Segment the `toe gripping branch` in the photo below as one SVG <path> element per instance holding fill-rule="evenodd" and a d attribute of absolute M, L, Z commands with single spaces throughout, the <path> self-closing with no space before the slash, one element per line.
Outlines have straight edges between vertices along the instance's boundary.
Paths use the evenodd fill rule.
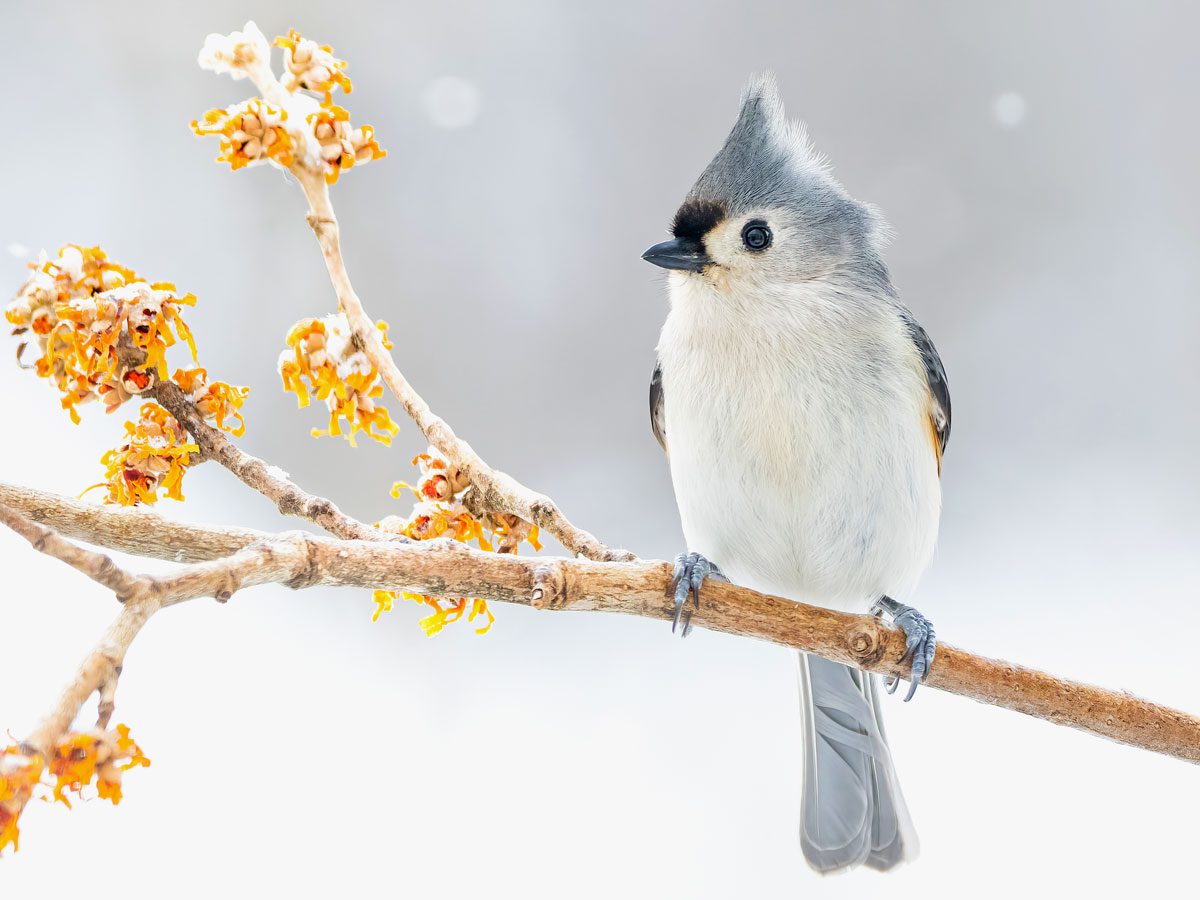
<path fill-rule="evenodd" d="M 877 610 L 888 613 L 894 625 L 902 630 L 906 637 L 906 648 L 900 662 L 911 661 L 911 672 L 910 687 L 904 699 L 907 703 L 914 695 L 919 684 L 925 682 L 936 651 L 936 637 L 933 624 L 918 611 L 884 595 L 876 604 Z M 891 677 L 886 682 L 888 693 L 894 693 L 899 683 L 899 677 Z"/>
<path fill-rule="evenodd" d="M 699 609 L 700 589 L 705 580 L 710 578 L 721 581 L 728 582 L 727 578 L 717 565 L 711 562 L 701 554 L 684 552 L 678 555 L 674 562 L 674 571 L 667 586 L 666 595 L 674 598 L 675 610 L 672 626 L 672 633 L 676 632 L 682 620 L 683 625 L 681 637 L 687 637 L 692 629 L 691 618 L 695 609 Z M 690 592 L 693 600 L 692 608 L 688 608 L 687 600 Z"/>

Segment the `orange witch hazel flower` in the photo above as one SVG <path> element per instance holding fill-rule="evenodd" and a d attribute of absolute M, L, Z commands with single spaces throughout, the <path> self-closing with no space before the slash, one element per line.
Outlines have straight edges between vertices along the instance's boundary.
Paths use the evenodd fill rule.
<path fill-rule="evenodd" d="M 245 431 L 245 422 L 240 411 L 249 392 L 249 387 L 232 386 L 220 381 L 208 382 L 206 370 L 201 367 L 188 370 L 178 369 L 172 379 L 189 397 L 200 413 L 217 427 L 235 436 L 241 436 Z M 232 424 L 226 425 L 227 418 Z"/>
<path fill-rule="evenodd" d="M 135 282 L 125 287 L 116 289 L 102 296 L 120 304 L 121 314 L 128 324 L 128 333 L 134 345 L 146 352 L 147 366 L 153 367 L 159 379 L 165 379 L 168 371 L 165 358 L 166 349 L 176 342 L 171 329 L 172 325 L 189 347 L 193 361 L 197 358 L 193 336 L 179 315 L 179 305 L 195 306 L 196 298 L 193 294 L 178 295 L 175 286 L 168 282 L 157 282 L 148 286 L 145 282 Z"/>
<path fill-rule="evenodd" d="M 115 805 L 122 800 L 122 774 L 130 769 L 150 765 L 150 761 L 131 737 L 129 727 L 120 723 L 114 730 L 95 730 L 69 733 L 57 744 L 48 768 L 39 754 L 32 754 L 20 746 L 9 746 L 0 751 L 0 853 L 10 844 L 17 851 L 19 835 L 17 820 L 29 800 L 36 796 L 53 799 L 71 808 L 70 794 L 84 799 L 84 788 L 95 784 L 95 798 L 107 800 Z M 42 780 L 47 770 L 53 780 L 50 784 Z"/>
<path fill-rule="evenodd" d="M 272 106 L 260 99 L 256 98 L 222 109 L 218 108 L 207 111 L 201 121 L 192 121 L 192 129 L 198 135 L 220 135 L 221 139 L 219 162 L 227 162 L 234 171 L 255 163 L 270 162 L 286 170 L 294 163 L 292 140 L 285 126 L 288 115 L 286 110 Z"/>
<path fill-rule="evenodd" d="M 61 404 L 78 423 L 77 404 L 100 399 L 110 413 L 132 396 L 151 388 L 155 378 L 166 378 L 165 352 L 181 338 L 196 356 L 192 334 L 181 316 L 181 307 L 196 304 L 195 295 L 181 294 L 168 282 L 147 283 L 131 269 L 111 261 L 100 248 L 66 244 L 52 260 L 43 253 L 4 314 L 17 336 L 24 338 L 18 356 L 32 339 L 40 352 L 33 367 L 38 376 L 51 380 L 63 395 Z M 135 364 L 121 360 L 120 349 L 143 350 L 145 360 Z"/>
<path fill-rule="evenodd" d="M 304 319 L 294 325 L 286 339 L 288 347 L 279 357 L 278 368 L 285 389 L 296 394 L 301 408 L 308 406 L 312 398 L 325 402 L 330 412 L 328 430 L 313 429 L 313 436 L 342 435 L 354 446 L 358 431 L 387 446 L 399 429 L 386 409 L 375 402 L 384 392 L 376 370 L 364 352 L 355 347 L 351 330 L 344 315 L 339 313 L 319 319 Z M 376 325 L 383 334 L 385 346 L 391 346 L 386 337 L 387 323 L 381 321 Z M 350 429 L 344 432 L 341 426 L 343 420 Z"/>
<path fill-rule="evenodd" d="M 400 481 L 393 486 L 392 495 L 399 498 L 404 490 L 412 491 L 418 499 L 408 517 L 389 516 L 376 525 L 381 530 L 419 540 L 449 537 L 464 543 L 474 541 L 481 550 L 516 553 L 520 543 L 526 542 L 539 551 L 538 528 L 514 516 L 488 515 L 486 524 L 475 517 L 462 502 L 471 487 L 465 474 L 431 447 L 428 452 L 414 457 L 413 464 L 419 466 L 421 477 L 416 487 Z M 469 622 L 481 616 L 486 622 L 475 630 L 479 634 L 486 633 L 495 621 L 486 601 L 480 598 L 445 599 L 405 592 L 403 598 L 433 607 L 434 613 L 421 620 L 420 625 L 429 637 L 466 615 Z M 393 591 L 376 590 L 372 596 L 376 606 L 372 621 L 376 621 L 383 612 L 392 610 L 398 595 Z"/>
<path fill-rule="evenodd" d="M 314 41 L 304 38 L 296 29 L 290 29 L 287 36 L 276 36 L 274 45 L 284 48 L 284 61 L 287 74 L 283 81 L 284 87 L 291 92 L 299 88 L 324 95 L 324 104 L 331 103 L 331 92 L 337 87 L 348 94 L 352 91 L 352 83 L 344 71 L 348 63 L 333 55 L 332 47 L 328 45 L 319 45 Z"/>
<path fill-rule="evenodd" d="M 73 732 L 59 743 L 49 767 L 50 774 L 57 779 L 53 789 L 53 799 L 71 807 L 67 792 L 82 797 L 82 789 L 95 781 L 98 797 L 117 804 L 122 800 L 121 773 L 137 766 L 149 766 L 150 762 L 130 736 L 128 725 L 120 724 L 112 731 Z"/>
<path fill-rule="evenodd" d="M 21 812 L 41 782 L 44 764 L 39 754 L 28 754 L 16 746 L 6 746 L 0 753 L 0 854 L 10 844 L 14 850 L 19 849 L 19 831 L 17 821 Z"/>
<path fill-rule="evenodd" d="M 191 460 L 190 455 L 199 451 L 199 446 L 187 440 L 188 435 L 178 421 L 165 409 L 152 402 L 142 405 L 138 421 L 126 423 L 126 439 L 119 447 L 104 454 L 101 461 L 106 469 L 106 481 L 92 487 L 107 487 L 105 502 L 125 506 L 157 502 L 160 487 L 171 499 L 182 500 L 181 481 Z"/>
<path fill-rule="evenodd" d="M 325 168 L 325 180 L 331 184 L 336 183 L 342 171 L 358 164 L 362 164 L 387 156 L 386 151 L 382 150 L 374 136 L 374 129 L 369 124 L 355 129 L 349 122 L 349 113 L 337 105 L 329 105 L 307 116 L 312 129 L 312 134 L 318 144 L 321 163 Z"/>

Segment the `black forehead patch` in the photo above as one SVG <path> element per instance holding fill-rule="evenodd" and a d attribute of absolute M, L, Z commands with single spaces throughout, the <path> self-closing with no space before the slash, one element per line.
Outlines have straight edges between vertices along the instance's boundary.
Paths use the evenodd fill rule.
<path fill-rule="evenodd" d="M 673 221 L 672 232 L 676 238 L 699 240 L 727 217 L 727 210 L 722 204 L 704 200 L 688 200 L 678 210 Z"/>

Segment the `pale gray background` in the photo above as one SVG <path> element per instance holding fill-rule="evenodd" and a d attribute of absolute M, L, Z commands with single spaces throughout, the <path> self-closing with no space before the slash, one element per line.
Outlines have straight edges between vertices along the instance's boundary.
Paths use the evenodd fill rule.
<path fill-rule="evenodd" d="M 406 422 L 394 448 L 310 439 L 321 414 L 280 393 L 273 363 L 296 318 L 333 308 L 299 192 L 267 169 L 234 174 L 211 163 L 217 144 L 190 136 L 186 123 L 211 106 L 242 99 L 247 86 L 202 72 L 194 64 L 203 35 L 255 18 L 269 36 L 293 24 L 350 59 L 356 90 L 345 102 L 391 151 L 386 161 L 348 173 L 335 196 L 357 289 L 375 316 L 387 317 L 398 357 L 417 389 L 493 463 L 555 496 L 575 521 L 650 558 L 682 546 L 664 459 L 648 431 L 646 386 L 663 311 L 661 276 L 639 259 L 732 123 L 741 84 L 754 70 L 775 69 L 791 113 L 806 120 L 850 192 L 880 205 L 898 233 L 889 254 L 896 284 L 936 341 L 951 375 L 956 424 L 946 463 L 940 555 L 918 595 L 946 641 L 1200 711 L 1191 633 L 1200 577 L 1196 8 L 1182 3 L 2 3 L 6 138 L 0 142 L 0 246 L 100 242 L 115 258 L 197 293 L 191 315 L 203 361 L 219 378 L 253 386 L 244 445 L 367 520 L 406 508 L 389 499 L 421 444 Z M 1200 781 L 1194 768 L 934 692 L 888 710 L 895 756 L 923 843 L 918 863 L 886 879 L 868 872 L 822 881 L 804 867 L 796 838 L 800 768 L 796 686 L 788 653 L 767 645 L 701 633 L 681 645 L 664 624 L 498 608 L 499 621 L 486 639 L 462 627 L 427 641 L 407 604 L 372 626 L 366 592 L 256 590 L 226 606 L 197 602 L 161 615 L 133 647 L 117 703 L 155 765 L 129 777 L 121 807 L 35 805 L 24 818 L 23 851 L 0 862 L 0 888 L 14 896 L 942 897 L 952 887 L 980 897 L 1039 896 L 1059 885 L 1103 896 L 1133 888 L 1147 894 L 1183 887 L 1193 857 Z M 1 534 L 0 726 L 22 734 L 47 705 L 114 609 L 110 597 Z M 73 493 L 96 479 L 122 422 L 93 409 L 73 428 L 44 383 L 0 365 L 7 431 L 0 457 L 5 479 Z M 188 475 L 186 504 L 160 508 L 191 520 L 290 528 L 215 465 Z M 458 129 L 422 99 L 437 77 L 467 79 L 479 93 L 478 116 Z M 21 246 L 0 258 L 6 292 L 23 279 Z"/>

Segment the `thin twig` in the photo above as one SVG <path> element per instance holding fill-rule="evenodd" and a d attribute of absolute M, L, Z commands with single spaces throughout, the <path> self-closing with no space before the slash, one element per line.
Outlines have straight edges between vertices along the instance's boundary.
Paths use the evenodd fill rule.
<path fill-rule="evenodd" d="M 279 469 L 240 449 L 220 430 L 210 425 L 185 392 L 174 382 L 155 379 L 149 393 L 180 422 L 193 438 L 200 449 L 190 460 L 189 467 L 212 459 L 225 467 L 249 487 L 271 500 L 282 514 L 302 518 L 312 522 L 336 537 L 367 540 L 407 540 L 401 536 L 388 535 L 342 512 L 332 500 L 306 492 L 293 482 Z M 146 360 L 146 353 L 123 336 L 116 349 L 122 364 L 131 368 L 143 365 Z"/>
<path fill-rule="evenodd" d="M 608 547 L 593 535 L 571 523 L 550 497 L 532 491 L 510 476 L 487 465 L 466 441 L 458 437 L 446 422 L 437 416 L 406 380 L 389 352 L 384 348 L 379 333 L 351 285 L 340 247 L 340 230 L 332 206 L 323 170 L 312 167 L 304 155 L 298 155 L 290 170 L 302 186 L 310 207 L 308 221 L 317 236 L 337 299 L 356 340 L 426 439 L 468 478 L 476 494 L 473 500 L 475 507 L 514 514 L 553 535 L 572 554 L 596 560 L 635 560 L 632 552 Z M 285 107 L 286 91 L 267 65 L 258 65 L 245 70 L 266 101 Z M 207 445 L 193 430 L 193 435 L 206 452 L 213 453 L 215 448 Z M 378 540 L 379 534 L 358 536 Z M 171 407 L 160 397 L 163 406 Z"/>
<path fill-rule="evenodd" d="M 46 759 L 52 759 L 54 748 L 64 737 L 82 707 L 95 692 L 114 688 L 122 667 L 126 651 L 145 623 L 159 607 L 154 596 L 146 594 L 127 601 L 95 647 L 88 653 L 75 676 L 61 695 L 50 713 L 22 743 Z"/>
<path fill-rule="evenodd" d="M 479 494 L 478 501 L 487 509 L 514 514 L 553 535 L 572 554 L 595 560 L 633 560 L 635 555 L 627 551 L 609 548 L 590 533 L 572 524 L 549 497 L 532 491 L 505 473 L 489 467 L 467 442 L 458 437 L 448 424 L 436 414 L 407 381 L 382 343 L 378 331 L 351 285 L 341 252 L 339 226 L 330 201 L 328 187 L 322 175 L 298 165 L 292 168 L 304 190 L 310 206 L 308 220 L 318 239 L 339 304 L 358 342 L 387 385 L 428 441 L 444 455 L 451 464 L 461 469 Z"/>
<path fill-rule="evenodd" d="M 333 501 L 307 492 L 262 460 L 238 448 L 224 433 L 208 424 L 183 391 L 173 382 L 161 381 L 154 388 L 155 397 L 188 431 L 206 456 L 220 463 L 248 486 L 270 499 L 284 515 L 300 517 L 313 522 L 336 537 L 363 540 L 405 540 L 397 536 L 386 534 L 342 512 Z"/>
<path fill-rule="evenodd" d="M 0 522 L 24 538 L 38 551 L 58 559 L 76 569 L 103 586 L 113 591 L 122 603 L 143 586 L 141 580 L 127 573 L 116 565 L 109 556 L 81 548 L 61 538 L 50 528 L 31 520 L 13 508 L 0 503 Z"/>
<path fill-rule="evenodd" d="M 97 691 L 105 692 L 109 712 L 125 651 L 144 623 L 159 606 L 149 577 L 134 575 L 117 566 L 108 556 L 81 548 L 61 537 L 49 527 L 35 522 L 13 507 L 0 503 L 0 522 L 28 541 L 38 550 L 63 562 L 113 591 L 124 607 L 94 649 L 88 654 L 75 677 L 61 695 L 53 710 L 24 742 L 25 746 L 45 759 L 52 758 L 54 748 L 63 737 L 85 702 Z M 105 704 L 103 700 L 99 717 L 106 719 Z"/>
<path fill-rule="evenodd" d="M 301 532 L 282 533 L 242 548 L 228 558 L 189 565 L 168 576 L 134 575 L 117 566 L 108 556 L 81 548 L 9 505 L 0 503 L 0 522 L 28 540 L 37 549 L 69 565 L 113 591 L 124 605 L 121 612 L 87 656 L 52 710 L 23 743 L 27 750 L 49 760 L 84 704 L 96 691 L 101 693 L 99 720 L 104 727 L 113 709 L 113 699 L 126 652 L 146 621 L 162 607 L 208 595 L 224 603 L 240 588 L 276 582 L 299 588 L 315 582 L 315 570 L 310 563 L 311 539 Z M 131 525 L 129 517 L 115 516 L 113 522 L 98 522 L 103 531 L 88 536 L 95 543 L 105 543 L 115 529 Z M 62 502 L 56 518 L 68 518 L 74 514 L 70 501 L 59 497 Z M 355 541 L 353 546 L 371 546 L 370 542 Z"/>

